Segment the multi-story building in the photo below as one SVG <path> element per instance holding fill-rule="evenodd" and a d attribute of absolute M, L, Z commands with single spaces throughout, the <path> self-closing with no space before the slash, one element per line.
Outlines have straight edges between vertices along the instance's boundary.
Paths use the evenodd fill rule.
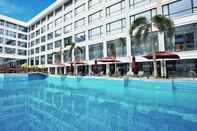
<path fill-rule="evenodd" d="M 13 64 L 10 66 L 15 66 L 18 64 L 22 64 L 26 62 L 27 62 L 27 51 L 28 35 L 28 31 L 27 24 L 23 22 L 4 16 L 0 15 L 0 64 Z"/>
<path fill-rule="evenodd" d="M 91 65 L 95 59 L 103 57 L 110 56 L 111 45 L 115 45 L 117 59 L 120 60 L 118 67 L 121 71 L 125 73 L 128 71 L 130 61 L 130 56 L 135 53 L 136 59 L 140 64 L 140 69 L 146 72 L 152 72 L 152 63 L 142 56 L 151 52 L 153 41 L 150 39 L 141 43 L 131 43 L 129 32 L 130 25 L 137 17 L 144 16 L 151 22 L 151 19 L 154 15 L 159 14 L 165 15 L 174 21 L 176 28 L 175 34 L 173 38 L 173 42 L 169 42 L 163 33 L 154 34 L 159 40 L 156 42 L 157 50 L 164 51 L 172 51 L 180 56 L 180 60 L 168 60 L 162 67 L 166 67 L 169 73 L 173 73 L 175 71 L 180 75 L 185 75 L 185 72 L 192 71 L 197 72 L 197 11 L 197 0 L 56 0 L 55 2 L 32 19 L 27 23 L 20 22 L 3 16 L 0 19 L 4 21 L 3 28 L 4 31 L 0 30 L 0 33 L 5 35 L 0 40 L 2 44 L 2 49 L 3 55 L 12 52 L 17 55 L 24 54 L 18 58 L 25 56 L 25 52 L 22 53 L 21 49 L 28 50 L 27 58 L 29 66 L 35 65 L 44 68 L 48 68 L 50 72 L 56 73 L 60 71 L 66 72 L 66 67 L 58 67 L 59 60 L 68 64 L 71 59 L 69 56 L 69 51 L 65 51 L 61 60 L 53 54 L 62 48 L 66 49 L 69 42 L 73 41 L 79 46 L 83 48 L 83 53 L 76 52 L 71 56 L 76 60 L 78 59 L 86 61 L 87 65 Z M 20 41 L 28 43 L 28 47 L 21 47 L 19 45 L 6 45 L 6 38 L 10 36 L 20 44 Z M 16 32 L 15 33 L 5 31 L 10 27 L 6 27 L 6 21 L 14 23 L 17 27 L 11 25 L 11 30 Z M 108 64 L 103 64 L 98 66 L 100 70 L 105 70 L 109 68 Z M 28 28 L 28 33 L 26 28 L 25 31 L 20 31 L 20 25 L 24 26 Z M 161 73 L 165 72 L 165 70 L 161 69 Z M 89 66 L 89 73 L 91 70 L 91 66 Z M 119 41 L 121 37 L 124 41 Z M 26 39 L 27 33 L 28 35 L 28 40 Z M 7 47 L 15 47 L 11 49 Z M 2 21 L 1 24 L 0 29 L 2 26 Z"/>

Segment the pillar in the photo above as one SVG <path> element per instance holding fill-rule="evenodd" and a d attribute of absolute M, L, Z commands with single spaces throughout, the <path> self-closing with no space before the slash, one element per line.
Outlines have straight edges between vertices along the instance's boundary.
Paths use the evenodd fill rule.
<path fill-rule="evenodd" d="M 58 67 L 55 67 L 55 75 L 59 74 L 58 73 Z"/>
<path fill-rule="evenodd" d="M 110 68 L 110 64 L 106 64 L 106 75 L 109 76 Z"/>

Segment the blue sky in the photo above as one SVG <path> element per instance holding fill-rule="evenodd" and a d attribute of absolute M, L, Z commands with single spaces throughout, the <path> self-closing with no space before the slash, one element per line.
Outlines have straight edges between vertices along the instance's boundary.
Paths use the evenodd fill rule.
<path fill-rule="evenodd" d="M 34 16 L 54 2 L 54 0 L 0 0 L 0 14 L 4 15 L 20 20 L 24 21 L 28 21 Z"/>

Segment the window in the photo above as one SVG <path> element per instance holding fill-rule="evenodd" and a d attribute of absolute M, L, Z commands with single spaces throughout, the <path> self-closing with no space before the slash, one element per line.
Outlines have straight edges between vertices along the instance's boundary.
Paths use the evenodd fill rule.
<path fill-rule="evenodd" d="M 53 55 L 52 54 L 48 54 L 47 57 L 47 64 L 53 64 Z"/>
<path fill-rule="evenodd" d="M 48 15 L 48 20 L 51 20 L 53 16 L 53 12 Z"/>
<path fill-rule="evenodd" d="M 45 50 L 45 45 L 41 46 L 41 52 L 44 52 Z"/>
<path fill-rule="evenodd" d="M 46 26 L 42 26 L 44 27 L 41 27 L 41 33 L 47 32 L 46 31 Z"/>
<path fill-rule="evenodd" d="M 3 35 L 4 34 L 4 30 L 2 29 L 0 29 L 0 35 Z"/>
<path fill-rule="evenodd" d="M 16 46 L 16 40 L 6 39 L 5 40 L 5 44 L 8 45 Z"/>
<path fill-rule="evenodd" d="M 79 49 L 75 49 L 74 53 L 75 59 L 76 60 L 85 60 L 85 47 L 81 47 L 82 51 L 82 53 Z"/>
<path fill-rule="evenodd" d="M 3 39 L 4 38 L 0 37 L 0 44 L 3 44 Z"/>
<path fill-rule="evenodd" d="M 62 10 L 62 6 L 60 7 L 55 10 L 55 15 L 56 15 L 60 14 Z"/>
<path fill-rule="evenodd" d="M 106 16 L 109 17 L 110 15 L 110 17 L 114 15 L 120 14 L 125 8 L 125 1 L 123 0 L 124 1 L 120 1 L 120 2 L 106 8 Z"/>
<path fill-rule="evenodd" d="M 5 30 L 5 35 L 13 38 L 16 38 L 16 32 Z"/>
<path fill-rule="evenodd" d="M 75 42 L 80 42 L 85 41 L 85 32 L 80 32 L 82 33 L 75 34 Z"/>
<path fill-rule="evenodd" d="M 83 12 L 85 12 L 85 4 L 80 5 L 79 7 L 75 8 L 75 16 L 76 16 L 82 13 Z"/>
<path fill-rule="evenodd" d="M 131 25 L 132 23 L 135 19 L 140 17 L 144 17 L 150 22 L 152 22 L 152 18 L 156 15 L 157 15 L 157 10 L 155 9 L 151 9 L 153 10 L 148 10 L 137 14 L 130 17 L 130 21 Z"/>
<path fill-rule="evenodd" d="M 18 29 L 23 32 L 27 32 L 27 28 L 22 26 L 19 26 Z"/>
<path fill-rule="evenodd" d="M 142 7 L 142 6 L 149 5 L 151 2 L 154 1 L 154 0 L 129 0 L 129 4 L 131 8 L 134 9 L 139 7 Z M 157 1 L 155 0 L 155 1 Z"/>
<path fill-rule="evenodd" d="M 34 49 L 31 49 L 30 51 L 31 55 L 34 55 Z"/>
<path fill-rule="evenodd" d="M 92 8 L 98 6 L 102 4 L 103 0 L 89 0 L 88 3 L 88 9 L 94 9 Z"/>
<path fill-rule="evenodd" d="M 70 44 L 72 41 L 72 36 L 69 37 L 65 38 L 64 39 L 64 47 L 66 47 L 66 45 Z"/>
<path fill-rule="evenodd" d="M 88 16 L 88 23 L 90 24 L 100 21 L 102 18 L 102 10 L 99 11 Z"/>
<path fill-rule="evenodd" d="M 83 18 L 77 21 L 75 21 L 74 27 L 77 31 L 77 29 L 85 26 L 85 18 Z"/>
<path fill-rule="evenodd" d="M 107 35 L 118 33 L 120 33 L 124 31 L 126 27 L 125 19 L 123 19 L 110 23 L 108 23 L 106 29 L 107 27 L 106 32 L 107 30 Z"/>
<path fill-rule="evenodd" d="M 18 28 L 17 27 L 17 25 L 9 22 L 6 22 L 6 27 L 14 29 Z"/>
<path fill-rule="evenodd" d="M 35 33 L 33 33 L 35 32 L 31 33 L 31 38 L 32 40 L 35 36 Z"/>
<path fill-rule="evenodd" d="M 55 31 L 55 37 L 58 37 L 62 35 L 62 29 L 59 29 Z"/>
<path fill-rule="evenodd" d="M 26 56 L 27 55 L 27 51 L 26 50 L 18 49 L 18 55 Z"/>
<path fill-rule="evenodd" d="M 62 47 L 62 40 L 57 40 L 59 41 L 55 41 L 55 48 L 59 48 Z"/>
<path fill-rule="evenodd" d="M 97 27 L 92 29 L 88 31 L 89 39 L 91 40 L 99 38 L 101 38 L 103 34 L 103 27 L 101 26 L 99 27 Z"/>
<path fill-rule="evenodd" d="M 36 56 L 35 59 L 35 65 L 39 65 L 39 56 Z"/>
<path fill-rule="evenodd" d="M 40 30 L 39 28 L 36 32 L 36 36 L 40 35 Z"/>
<path fill-rule="evenodd" d="M 39 48 L 38 46 L 35 50 L 35 53 L 38 54 L 39 52 Z"/>
<path fill-rule="evenodd" d="M 163 14 L 170 17 L 172 19 L 176 18 L 190 15 L 197 12 L 197 1 L 195 0 L 178 0 L 180 1 L 176 1 L 174 2 L 163 6 Z"/>
<path fill-rule="evenodd" d="M 122 41 L 121 41 L 118 39 L 110 41 L 107 42 L 107 54 L 108 56 L 112 56 L 114 54 L 111 54 L 112 50 L 111 46 L 113 45 L 115 48 L 116 55 L 117 57 L 121 57 L 126 56 L 126 40 L 124 37 Z"/>
<path fill-rule="evenodd" d="M 3 47 L 0 46 L 0 53 L 3 53 Z"/>
<path fill-rule="evenodd" d="M 72 6 L 72 1 L 66 1 L 68 2 L 64 3 L 64 10 L 65 10 L 70 7 Z"/>
<path fill-rule="evenodd" d="M 41 43 L 47 42 L 46 41 L 46 36 L 42 36 L 41 39 Z"/>
<path fill-rule="evenodd" d="M 38 44 L 40 44 L 40 38 L 39 38 L 37 39 L 36 40 L 36 44 L 35 42 L 36 46 Z"/>
<path fill-rule="evenodd" d="M 16 53 L 16 49 L 14 48 L 5 47 L 5 53 L 8 54 L 15 54 Z"/>
<path fill-rule="evenodd" d="M 72 24 L 68 24 L 70 25 L 66 25 L 64 28 L 64 34 L 66 34 L 72 32 Z"/>
<path fill-rule="evenodd" d="M 18 34 L 18 38 L 20 39 L 27 40 L 27 35 L 26 35 L 19 33 Z"/>
<path fill-rule="evenodd" d="M 47 39 L 49 40 L 53 39 L 53 32 L 52 32 L 48 34 L 47 35 Z"/>
<path fill-rule="evenodd" d="M 47 26 L 48 31 L 49 30 L 53 29 L 53 22 L 49 23 Z"/>
<path fill-rule="evenodd" d="M 24 42 L 18 41 L 18 46 L 22 47 L 27 48 L 27 42 Z"/>
<path fill-rule="evenodd" d="M 4 26 L 4 21 L 2 20 L 0 20 L 0 25 L 3 26 Z"/>
<path fill-rule="evenodd" d="M 104 57 L 103 56 L 103 43 L 98 43 L 100 44 L 89 45 L 89 58 L 90 60 L 100 58 Z"/>
<path fill-rule="evenodd" d="M 61 17 L 55 20 L 55 26 L 58 27 L 56 26 L 61 26 L 62 22 L 62 17 Z"/>
<path fill-rule="evenodd" d="M 35 41 L 31 41 L 31 45 L 30 43 L 31 47 L 35 45 Z"/>
<path fill-rule="evenodd" d="M 45 55 L 42 55 L 41 58 L 41 65 L 44 65 L 45 63 Z"/>
<path fill-rule="evenodd" d="M 47 43 L 47 50 L 52 50 L 53 48 L 53 43 L 49 43 L 48 45 Z"/>
<path fill-rule="evenodd" d="M 68 12 L 68 13 L 64 15 L 64 22 L 71 20 L 72 20 L 72 11 Z"/>

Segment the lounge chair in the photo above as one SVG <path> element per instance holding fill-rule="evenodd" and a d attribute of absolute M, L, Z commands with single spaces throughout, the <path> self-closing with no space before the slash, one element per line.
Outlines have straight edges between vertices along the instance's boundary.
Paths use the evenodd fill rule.
<path fill-rule="evenodd" d="M 143 71 L 139 71 L 138 76 L 139 77 L 143 77 L 144 76 L 144 72 Z"/>

